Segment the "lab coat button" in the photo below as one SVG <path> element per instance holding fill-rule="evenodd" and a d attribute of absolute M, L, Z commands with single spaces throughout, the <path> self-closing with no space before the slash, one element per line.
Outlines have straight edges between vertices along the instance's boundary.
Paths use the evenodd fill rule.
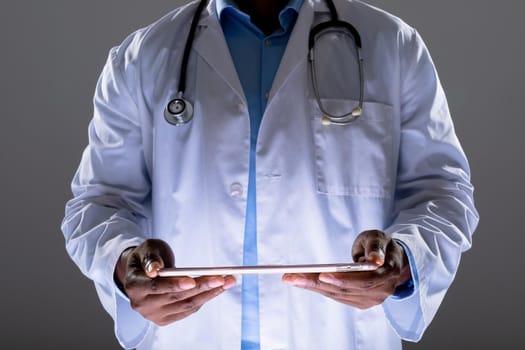
<path fill-rule="evenodd" d="M 232 183 L 230 187 L 230 196 L 234 198 L 241 198 L 243 194 L 243 188 L 242 184 L 235 182 L 236 183 Z"/>
<path fill-rule="evenodd" d="M 246 110 L 246 108 L 244 104 L 243 103 L 239 103 L 237 106 L 238 111 L 241 112 L 245 112 Z"/>

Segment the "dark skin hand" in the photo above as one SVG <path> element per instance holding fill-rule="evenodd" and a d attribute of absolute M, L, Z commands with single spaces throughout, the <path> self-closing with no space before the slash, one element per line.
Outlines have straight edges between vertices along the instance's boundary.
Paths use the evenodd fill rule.
<path fill-rule="evenodd" d="M 145 318 L 160 326 L 167 325 L 185 318 L 199 310 L 204 304 L 235 285 L 236 281 L 233 276 L 215 276 L 194 278 L 188 277 L 158 277 L 158 270 L 164 267 L 174 267 L 173 253 L 166 242 L 156 239 L 148 239 L 139 246 L 130 248 L 122 253 L 115 269 L 115 277 L 122 285 L 125 292 L 129 297 L 132 308 L 138 312 Z"/>
<path fill-rule="evenodd" d="M 333 273 L 309 274 L 285 274 L 282 279 L 284 283 L 315 292 L 342 303 L 362 309 L 367 309 L 380 304 L 394 293 L 396 287 L 410 280 L 411 276 L 410 267 L 403 247 L 397 243 L 388 235 L 381 231 L 375 230 L 363 231 L 356 239 L 353 245 L 352 255 L 355 262 L 372 262 L 378 265 L 378 270 L 367 272 Z"/>

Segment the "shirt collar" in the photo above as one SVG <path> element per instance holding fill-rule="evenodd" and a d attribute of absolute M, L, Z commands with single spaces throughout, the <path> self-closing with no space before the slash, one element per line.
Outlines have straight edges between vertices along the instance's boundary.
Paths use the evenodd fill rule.
<path fill-rule="evenodd" d="M 281 25 L 284 30 L 288 30 L 291 25 L 293 25 L 294 21 L 297 16 L 304 1 L 305 0 L 289 0 L 288 4 L 283 8 L 279 15 L 279 20 Z M 223 11 L 227 10 L 244 19 L 249 21 L 250 17 L 239 9 L 235 1 L 236 0 L 216 0 L 216 7 L 217 15 L 220 21 L 223 19 Z"/>

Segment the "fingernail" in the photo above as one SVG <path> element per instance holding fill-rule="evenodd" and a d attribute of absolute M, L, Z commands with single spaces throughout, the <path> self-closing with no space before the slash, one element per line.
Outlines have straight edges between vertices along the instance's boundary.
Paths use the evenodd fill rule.
<path fill-rule="evenodd" d="M 384 262 L 385 253 L 381 251 L 374 251 L 369 254 L 369 260 L 374 263 L 378 265 L 382 265 Z"/>
<path fill-rule="evenodd" d="M 225 282 L 223 286 L 221 287 L 225 290 L 232 288 L 234 285 L 235 287 L 236 282 L 235 278 L 231 277 L 233 278 L 229 278 L 225 279 Z"/>
<path fill-rule="evenodd" d="M 306 278 L 299 276 L 288 276 L 290 277 L 285 277 L 283 280 L 284 283 L 296 286 L 297 287 L 304 287 L 307 285 L 308 281 Z"/>
<path fill-rule="evenodd" d="M 159 262 L 150 260 L 145 264 L 145 269 L 148 274 L 155 273 L 161 268 L 161 264 Z"/>
<path fill-rule="evenodd" d="M 196 282 L 192 279 L 186 278 L 179 280 L 179 287 L 184 290 L 188 290 L 193 288 L 196 286 Z"/>
<path fill-rule="evenodd" d="M 224 285 L 224 280 L 222 279 L 212 279 L 208 281 L 208 286 L 211 288 L 216 288 Z"/>
<path fill-rule="evenodd" d="M 342 282 L 333 275 L 329 273 L 321 273 L 319 276 L 319 280 L 322 282 L 334 285 L 340 285 L 341 283 Z"/>

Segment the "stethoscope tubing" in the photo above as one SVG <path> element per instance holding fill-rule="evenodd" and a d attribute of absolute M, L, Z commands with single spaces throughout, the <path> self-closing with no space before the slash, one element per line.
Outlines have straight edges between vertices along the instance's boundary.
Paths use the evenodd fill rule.
<path fill-rule="evenodd" d="M 364 102 L 364 68 L 363 59 L 361 55 L 361 38 L 355 27 L 349 23 L 338 19 L 338 15 L 334 4 L 332 0 L 326 0 L 330 13 L 330 20 L 316 25 L 310 32 L 308 43 L 309 47 L 308 60 L 310 64 L 310 73 L 314 92 L 320 111 L 324 114 L 322 120 L 323 124 L 346 125 L 354 121 L 361 116 Z M 323 106 L 319 92 L 315 64 L 315 44 L 316 38 L 328 32 L 337 31 L 337 30 L 346 31 L 352 37 L 355 45 L 358 60 L 360 84 L 360 90 L 358 106 L 353 108 L 351 112 L 340 115 L 332 115 L 326 111 Z M 193 118 L 193 104 L 185 98 L 187 68 L 192 47 L 198 23 L 203 10 L 209 1 L 201 0 L 198 5 L 192 20 L 185 45 L 180 68 L 177 97 L 169 101 L 164 111 L 164 116 L 167 122 L 173 125 L 178 126 L 186 124 Z"/>
<path fill-rule="evenodd" d="M 363 58 L 361 54 L 361 39 L 356 29 L 347 22 L 335 21 L 328 21 L 320 24 L 313 28 L 310 34 L 309 41 L 309 52 L 308 57 L 310 70 L 310 74 L 315 97 L 319 108 L 323 115 L 322 123 L 326 125 L 332 124 L 335 125 L 347 125 L 361 116 L 363 108 L 364 98 L 364 67 Z M 339 115 L 333 115 L 324 108 L 319 92 L 316 70 L 315 49 L 315 41 L 317 36 L 336 31 L 342 31 L 339 29 L 349 30 L 354 41 L 358 62 L 360 90 L 359 97 L 358 106 L 352 109 L 350 112 Z"/>

